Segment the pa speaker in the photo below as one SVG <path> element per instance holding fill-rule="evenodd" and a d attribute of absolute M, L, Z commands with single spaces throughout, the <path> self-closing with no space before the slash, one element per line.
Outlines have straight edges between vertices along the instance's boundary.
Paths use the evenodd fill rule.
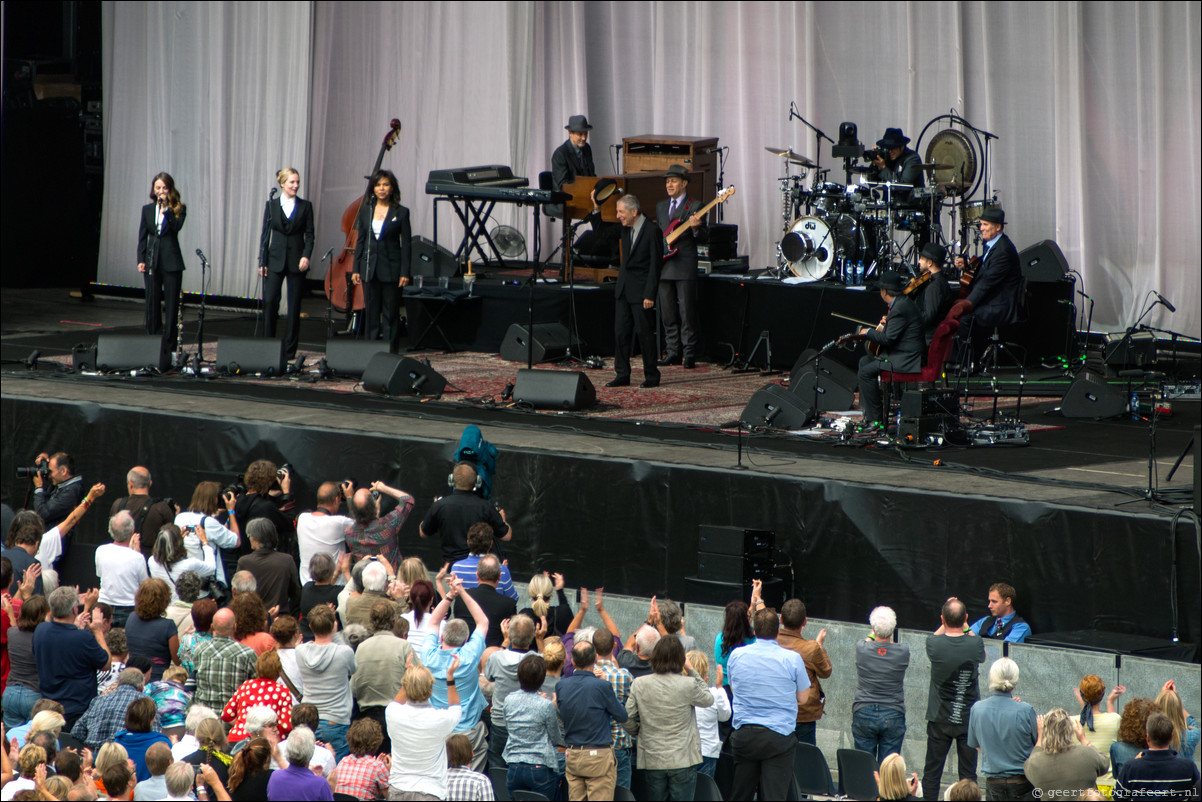
<path fill-rule="evenodd" d="M 1060 408 L 1062 416 L 1068 418 L 1085 418 L 1100 419 L 1120 416 L 1127 411 L 1128 403 L 1124 394 L 1108 385 L 1102 377 L 1087 371 L 1082 371 L 1070 386 L 1062 399 Z"/>
<path fill-rule="evenodd" d="M 380 341 L 340 339 L 329 339 L 326 344 L 326 366 L 340 377 L 363 377 L 370 360 L 377 354 L 390 352 L 387 343 Z"/>
<path fill-rule="evenodd" d="M 72 365 L 73 369 L 79 372 L 92 372 L 96 371 L 97 358 L 97 345 L 93 342 L 91 345 L 83 344 L 78 344 L 73 347 L 72 356 Z"/>
<path fill-rule="evenodd" d="M 570 343 L 570 335 L 566 326 L 558 323 L 535 323 L 533 337 L 529 337 L 527 325 L 516 323 L 510 326 L 500 348 L 500 355 L 503 360 L 517 362 L 527 362 L 528 348 L 532 349 L 533 363 L 539 363 L 558 360 L 566 356 Z"/>
<path fill-rule="evenodd" d="M 220 337 L 218 340 L 216 366 L 218 372 L 234 375 L 261 374 L 272 376 L 282 376 L 285 371 L 286 359 L 282 340 L 267 338 Z"/>
<path fill-rule="evenodd" d="M 437 246 L 430 240 L 424 237 L 418 236 L 413 238 L 411 255 L 413 267 L 412 272 L 414 276 L 450 277 L 459 274 L 459 266 L 453 254 L 443 246 Z"/>
<path fill-rule="evenodd" d="M 391 396 L 422 395 L 440 396 L 448 383 L 445 378 L 431 367 L 411 358 L 385 352 L 377 354 L 371 358 L 363 375 L 363 385 L 366 390 Z"/>
<path fill-rule="evenodd" d="M 813 417 L 810 407 L 801 398 L 776 384 L 769 384 L 754 393 L 740 417 L 741 421 L 751 427 L 766 426 L 783 429 L 802 429 Z"/>
<path fill-rule="evenodd" d="M 802 403 L 819 411 L 842 410 L 851 410 L 854 401 L 856 381 L 845 383 L 833 373 L 815 373 L 811 371 L 803 374 L 796 383 L 791 382 L 791 391 Z"/>
<path fill-rule="evenodd" d="M 95 363 L 96 369 L 102 372 L 149 369 L 167 370 L 167 358 L 162 349 L 162 339 L 160 335 L 127 335 L 101 334 L 97 342 Z"/>
<path fill-rule="evenodd" d="M 818 372 L 830 379 L 846 387 L 855 388 L 858 383 L 857 374 L 853 369 L 828 356 L 818 360 Z M 804 351 L 795 363 L 790 374 L 790 387 L 795 393 L 802 376 L 809 372 L 815 371 L 813 361 L 818 353 L 817 349 L 811 349 Z"/>
<path fill-rule="evenodd" d="M 1068 264 L 1061 250 L 1054 240 L 1044 240 L 1025 249 L 1019 254 L 1019 259 L 1024 278 L 1029 283 L 1047 283 L 1060 281 L 1065 278 L 1068 272 Z"/>
<path fill-rule="evenodd" d="M 571 410 L 587 409 L 596 403 L 596 392 L 592 383 L 584 373 L 571 371 L 519 369 L 512 396 L 515 401 L 532 405 L 536 408 L 545 408 Z"/>

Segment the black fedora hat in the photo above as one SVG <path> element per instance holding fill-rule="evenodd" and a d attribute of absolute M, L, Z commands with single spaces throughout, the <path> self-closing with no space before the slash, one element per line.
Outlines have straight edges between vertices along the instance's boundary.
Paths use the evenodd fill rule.
<path fill-rule="evenodd" d="M 946 250 L 944 247 L 932 242 L 928 242 L 923 247 L 920 253 L 920 256 L 928 258 L 937 265 L 942 266 L 946 257 Z"/>
<path fill-rule="evenodd" d="M 901 273 L 892 270 L 881 273 L 875 285 L 876 289 L 883 289 L 891 295 L 898 295 L 902 293 L 908 285 L 908 281 Z"/>
<path fill-rule="evenodd" d="M 903 147 L 912 140 L 905 136 L 900 128 L 887 128 L 883 137 L 877 141 L 878 147 L 882 147 L 888 149 Z"/>
<path fill-rule="evenodd" d="M 980 220 L 984 222 L 988 222 L 1000 225 L 1005 225 L 1005 215 L 1004 210 L 1000 207 L 992 206 L 985 209 L 981 212 Z"/>
<path fill-rule="evenodd" d="M 687 170 L 683 165 L 673 164 L 666 170 L 666 177 L 676 177 L 688 181 L 689 177 Z"/>
<path fill-rule="evenodd" d="M 570 132 L 586 132 L 594 128 L 589 124 L 586 115 L 571 115 L 568 123 L 564 128 Z"/>

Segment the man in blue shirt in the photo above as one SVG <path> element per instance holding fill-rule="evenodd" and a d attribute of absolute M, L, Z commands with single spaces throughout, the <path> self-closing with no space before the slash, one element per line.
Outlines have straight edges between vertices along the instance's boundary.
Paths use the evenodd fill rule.
<path fill-rule="evenodd" d="M 446 710 L 449 706 L 446 673 L 457 655 L 460 664 L 453 677 L 462 709 L 460 721 L 453 732 L 464 734 L 471 741 L 473 749 L 472 770 L 484 771 L 488 753 L 487 730 L 480 716 L 487 702 L 479 686 L 479 662 L 486 648 L 486 634 L 489 628 L 488 618 L 475 599 L 463 590 L 462 584 L 453 576 L 448 579 L 450 587 L 447 595 L 432 611 L 431 630 L 437 631 L 442 621 L 448 615 L 453 600 L 458 597 L 462 599 L 475 623 L 475 631 L 469 635 L 467 623 L 459 618 L 449 621 L 443 630 L 440 642 L 430 643 L 420 655 L 423 665 L 431 671 L 435 679 L 431 701 L 434 707 Z"/>
<path fill-rule="evenodd" d="M 1031 633 L 1031 628 L 1015 611 L 1016 590 L 1010 585 L 1005 583 L 996 583 L 990 586 L 987 603 L 990 614 L 976 621 L 971 628 L 973 633 L 982 637 L 1003 640 L 1014 643 L 1023 643 Z"/>
<path fill-rule="evenodd" d="M 967 745 L 983 752 L 980 766 L 986 780 L 986 799 L 1029 799 L 1034 787 L 1024 774 L 1024 765 L 1038 739 L 1038 729 L 1035 712 L 1032 706 L 1013 697 L 1019 676 L 1019 668 L 1013 660 L 1003 657 L 992 663 L 989 672 L 989 685 L 990 695 L 973 704 L 970 712 L 967 735 Z"/>
<path fill-rule="evenodd" d="M 104 634 L 105 625 L 101 613 L 94 608 L 85 629 L 76 628 L 75 620 L 78 592 L 74 587 L 59 587 L 51 593 L 48 599 L 53 620 L 37 628 L 33 638 L 33 650 L 38 669 L 40 689 L 44 697 L 61 702 L 69 729 L 81 717 L 97 694 L 95 672 L 109 669 L 110 658 Z"/>
<path fill-rule="evenodd" d="M 565 760 L 570 800 L 613 800 L 616 783 L 616 764 L 612 744 L 611 718 L 619 723 L 627 721 L 628 715 L 624 706 L 619 703 L 611 684 L 593 673 L 597 653 L 590 643 L 581 641 L 572 646 L 572 661 L 576 671 L 571 676 L 560 679 L 555 690 L 555 701 L 563 726 L 564 738 L 567 745 Z"/>
<path fill-rule="evenodd" d="M 779 620 L 774 610 L 764 608 L 756 612 L 753 622 L 755 642 L 732 651 L 727 665 L 733 697 L 733 732 L 731 739 L 735 768 L 730 798 L 736 800 L 752 800 L 758 786 L 760 799 L 785 799 L 793 776 L 794 753 L 797 741 L 794 735 L 798 705 L 806 700 L 810 684 L 803 657 L 778 645 Z"/>

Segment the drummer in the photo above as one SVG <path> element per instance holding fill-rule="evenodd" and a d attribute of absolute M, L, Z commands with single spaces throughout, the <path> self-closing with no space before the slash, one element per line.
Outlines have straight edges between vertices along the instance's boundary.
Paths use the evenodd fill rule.
<path fill-rule="evenodd" d="M 868 181 L 907 184 L 914 187 L 924 187 L 924 174 L 921 167 L 922 161 L 918 154 L 905 146 L 912 140 L 905 136 L 900 128 L 887 128 L 883 137 L 877 141 L 877 150 L 872 151 L 872 167 L 867 175 Z"/>

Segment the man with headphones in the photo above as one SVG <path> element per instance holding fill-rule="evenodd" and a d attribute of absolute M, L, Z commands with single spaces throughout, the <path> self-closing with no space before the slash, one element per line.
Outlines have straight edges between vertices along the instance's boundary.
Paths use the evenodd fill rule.
<path fill-rule="evenodd" d="M 447 480 L 453 492 L 436 500 L 421 523 L 419 533 L 422 538 L 440 535 L 442 539 L 442 550 L 444 562 L 453 563 L 470 555 L 467 538 L 468 529 L 474 524 L 484 522 L 492 526 L 497 541 L 509 541 L 512 537 L 512 531 L 507 522 L 504 511 L 477 494 L 482 484 L 474 466 L 466 462 L 458 462 Z"/>

